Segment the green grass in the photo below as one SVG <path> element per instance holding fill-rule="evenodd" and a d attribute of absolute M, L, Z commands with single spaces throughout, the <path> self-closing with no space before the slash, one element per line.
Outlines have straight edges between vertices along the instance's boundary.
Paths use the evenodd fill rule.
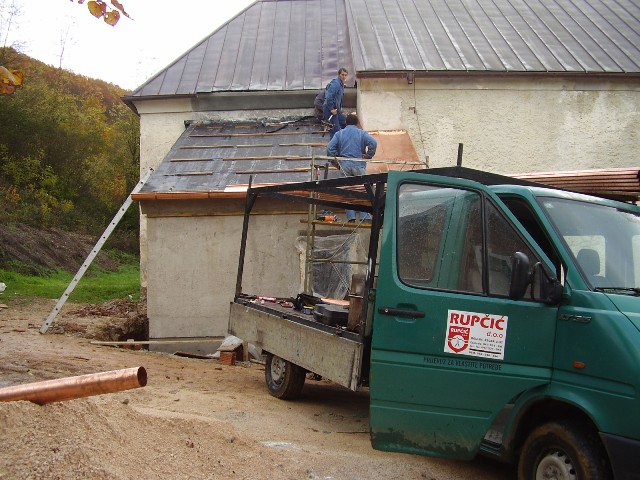
<path fill-rule="evenodd" d="M 139 265 L 135 257 L 131 257 L 121 264 L 117 271 L 110 272 L 91 265 L 76 285 L 68 300 L 75 303 L 103 303 L 112 299 L 130 298 L 137 301 L 140 296 L 140 288 Z M 76 274 L 63 271 L 58 271 L 42 276 L 30 276 L 6 270 L 0 269 L 0 282 L 6 283 L 6 290 L 0 296 L 0 302 L 11 303 L 12 297 L 37 297 L 51 299 L 59 299 L 68 287 Z"/>

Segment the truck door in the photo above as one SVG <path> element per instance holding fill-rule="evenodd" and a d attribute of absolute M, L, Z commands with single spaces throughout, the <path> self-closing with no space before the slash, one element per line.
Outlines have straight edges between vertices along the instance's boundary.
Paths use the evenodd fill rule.
<path fill-rule="evenodd" d="M 370 421 L 372 444 L 377 449 L 468 459 L 474 456 L 497 414 L 525 391 L 548 383 L 550 379 L 557 307 L 526 299 L 516 301 L 509 298 L 511 257 L 517 250 L 528 255 L 532 264 L 541 258 L 540 252 L 499 199 L 484 186 L 472 181 L 419 174 L 393 172 L 389 178 L 373 326 L 370 385 L 371 411 Z"/>

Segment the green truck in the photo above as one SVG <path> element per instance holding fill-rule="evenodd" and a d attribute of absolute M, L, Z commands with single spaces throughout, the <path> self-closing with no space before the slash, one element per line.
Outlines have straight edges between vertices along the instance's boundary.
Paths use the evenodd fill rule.
<path fill-rule="evenodd" d="M 299 395 L 309 372 L 352 389 L 369 388 L 371 444 L 375 449 L 467 460 L 481 454 L 517 464 L 518 479 L 640 479 L 640 208 L 633 204 L 566 191 L 461 167 L 452 167 L 252 188 L 248 191 L 235 300 L 231 304 L 228 332 L 262 349 L 266 356 L 265 380 L 270 394 L 288 400 Z M 356 329 L 327 325 L 282 304 L 255 301 L 256 296 L 242 292 L 242 275 L 251 209 L 257 199 L 264 196 L 293 200 L 331 209 L 349 208 L 369 212 L 372 216 L 364 290 Z"/>

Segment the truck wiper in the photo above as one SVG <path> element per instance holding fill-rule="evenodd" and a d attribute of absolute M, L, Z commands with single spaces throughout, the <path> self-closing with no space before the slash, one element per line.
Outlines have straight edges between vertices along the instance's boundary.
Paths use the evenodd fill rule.
<path fill-rule="evenodd" d="M 597 287 L 593 290 L 605 293 L 630 293 L 636 296 L 640 296 L 640 287 Z"/>

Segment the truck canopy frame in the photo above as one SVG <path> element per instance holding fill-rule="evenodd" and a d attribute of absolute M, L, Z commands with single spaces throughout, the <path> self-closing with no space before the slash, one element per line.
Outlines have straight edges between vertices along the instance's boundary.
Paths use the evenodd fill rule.
<path fill-rule="evenodd" d="M 304 182 L 252 187 L 250 182 L 247 190 L 236 284 L 235 299 L 243 297 L 242 284 L 250 215 L 258 197 L 269 197 L 329 208 L 357 210 L 372 214 L 371 233 L 367 258 L 367 272 L 365 280 L 365 291 L 370 291 L 374 285 L 376 262 L 379 240 L 379 234 L 383 221 L 388 173 L 361 176 L 334 178 Z M 410 172 L 471 180 L 486 185 L 516 185 L 546 187 L 545 185 L 511 177 L 459 166 L 428 169 L 414 170 Z M 369 300 L 365 295 L 361 312 L 367 312 Z M 364 328 L 360 333 L 361 339 L 365 340 Z"/>

